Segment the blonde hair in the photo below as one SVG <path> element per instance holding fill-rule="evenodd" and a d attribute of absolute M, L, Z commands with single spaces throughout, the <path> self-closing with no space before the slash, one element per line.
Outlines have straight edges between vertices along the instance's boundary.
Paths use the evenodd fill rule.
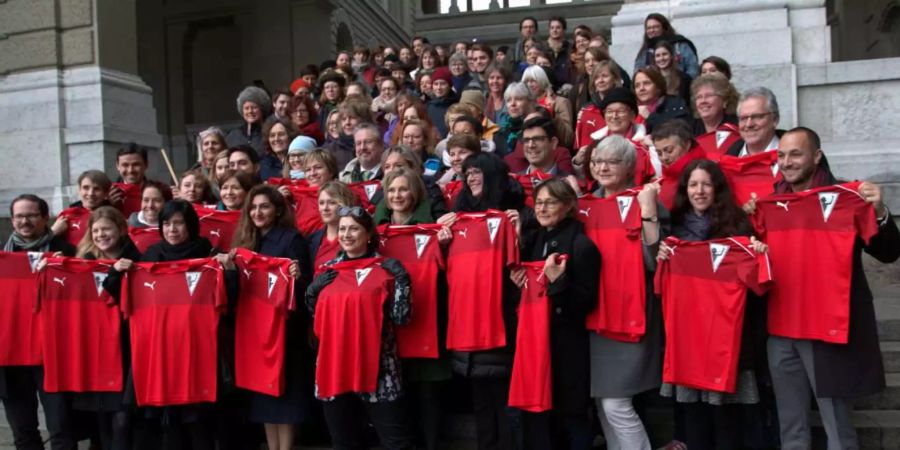
<path fill-rule="evenodd" d="M 111 206 L 102 206 L 92 211 L 88 221 L 87 230 L 77 246 L 76 256 L 82 258 L 92 256 L 98 259 L 102 257 L 101 252 L 97 246 L 93 243 L 92 228 L 97 221 L 104 219 L 110 220 L 120 230 L 120 244 L 122 238 L 128 235 L 128 227 L 126 219 L 119 210 Z"/>

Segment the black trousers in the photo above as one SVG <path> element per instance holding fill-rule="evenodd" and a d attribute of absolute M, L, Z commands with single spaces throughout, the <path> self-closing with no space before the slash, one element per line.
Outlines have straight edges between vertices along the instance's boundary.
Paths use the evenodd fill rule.
<path fill-rule="evenodd" d="M 728 405 L 712 405 L 702 402 L 684 404 L 684 420 L 686 443 L 691 450 L 738 450 L 743 448 L 742 419 L 742 411 L 743 405 L 738 404 Z"/>
<path fill-rule="evenodd" d="M 71 450 L 76 448 L 76 443 L 73 437 L 68 416 L 68 406 L 63 394 L 43 392 L 43 368 L 36 366 L 22 367 L 4 367 L 7 388 L 7 397 L 3 399 L 6 417 L 12 431 L 15 445 L 18 450 L 39 450 L 45 448 L 38 428 L 38 397 L 43 407 L 52 450 Z"/>
<path fill-rule="evenodd" d="M 131 450 L 132 446 L 131 439 L 131 413 L 127 411 L 105 412 L 100 411 L 95 413 L 97 417 L 98 426 L 101 448 L 104 450 Z"/>
<path fill-rule="evenodd" d="M 591 430 L 591 423 L 587 408 L 582 415 L 565 415 L 550 411 L 535 413 L 522 411 L 521 416 L 523 443 L 523 450 L 547 450 L 554 449 L 587 450 L 592 449 L 593 434 Z"/>
<path fill-rule="evenodd" d="M 505 378 L 471 378 L 472 385 L 473 405 L 476 423 L 477 446 L 479 450 L 509 450 L 521 447 L 517 444 L 521 441 L 520 428 L 513 417 L 520 417 L 518 411 L 511 411 L 508 407 L 509 380 Z"/>
<path fill-rule="evenodd" d="M 331 435 L 333 448 L 337 450 L 361 450 L 366 448 L 365 441 L 365 428 L 367 419 L 374 427 L 383 447 L 390 450 L 405 450 L 414 448 L 413 432 L 406 406 L 405 399 L 386 402 L 366 402 L 362 400 L 355 394 L 343 394 L 330 401 L 322 402 L 325 419 Z"/>
<path fill-rule="evenodd" d="M 445 381 L 411 381 L 407 385 L 409 389 L 407 400 L 415 413 L 411 416 L 418 430 L 420 441 L 419 446 L 427 450 L 437 450 L 440 440 L 440 430 L 442 423 L 443 406 L 442 393 L 447 384 Z"/>

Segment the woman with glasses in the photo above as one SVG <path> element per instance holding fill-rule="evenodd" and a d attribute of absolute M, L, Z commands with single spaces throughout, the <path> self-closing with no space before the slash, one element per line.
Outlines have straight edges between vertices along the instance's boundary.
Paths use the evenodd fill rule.
<path fill-rule="evenodd" d="M 591 134 L 607 126 L 601 105 L 605 97 L 612 89 L 622 86 L 623 81 L 620 75 L 620 68 L 614 61 L 606 59 L 592 64 L 586 81 L 589 98 L 578 113 L 575 131 L 575 148 L 580 149 L 591 143 Z M 593 49 L 586 54 L 594 54 L 597 49 Z"/>
<path fill-rule="evenodd" d="M 740 139 L 736 112 L 739 95 L 736 89 L 729 80 L 720 74 L 701 75 L 691 83 L 691 98 L 694 111 L 693 130 L 695 136 L 707 154 L 722 154 L 734 143 Z"/>
<path fill-rule="evenodd" d="M 663 344 L 661 307 L 653 294 L 653 279 L 660 236 L 664 231 L 662 226 L 668 223 L 665 209 L 657 203 L 658 185 L 648 184 L 635 196 L 630 197 L 631 207 L 640 207 L 644 273 L 635 275 L 644 279 L 646 298 L 645 331 L 637 342 L 625 342 L 597 333 L 590 333 L 591 396 L 595 399 L 603 431 L 610 449 L 650 450 L 650 443 L 646 430 L 632 403 L 634 395 L 659 387 L 661 383 Z M 637 159 L 635 145 L 622 136 L 612 135 L 599 142 L 590 153 L 590 174 L 600 185 L 593 193 L 594 197 L 605 198 L 620 195 L 635 187 L 634 181 Z M 602 259 L 612 262 L 620 260 L 618 255 L 601 253 Z"/>
<path fill-rule="evenodd" d="M 301 96 L 297 95 L 292 100 L 292 105 L 290 117 L 293 124 L 300 134 L 315 139 L 318 146 L 324 143 L 325 138 L 320 124 L 318 111 L 315 106 L 315 102 L 309 96 Z"/>
<path fill-rule="evenodd" d="M 410 320 L 410 280 L 407 272 L 397 260 L 380 257 L 377 251 L 379 241 L 375 221 L 360 207 L 344 207 L 338 210 L 338 232 L 340 247 L 337 257 L 325 263 L 324 271 L 318 275 L 306 291 L 306 304 L 312 317 L 319 348 L 316 366 L 316 395 L 322 402 L 325 418 L 335 449 L 357 449 L 365 447 L 365 425 L 368 420 L 374 427 L 384 448 L 391 449 L 410 449 L 414 447 L 412 429 L 404 398 L 405 384 L 401 376 L 394 325 L 403 325 Z"/>
<path fill-rule="evenodd" d="M 598 273 L 601 261 L 597 248 L 585 234 L 583 226 L 575 217 L 578 211 L 576 192 L 562 179 L 550 179 L 539 184 L 534 191 L 534 213 L 538 227 L 523 229 L 520 244 L 520 252 L 522 261 L 545 261 L 543 273 L 547 278 L 547 295 L 553 312 L 550 317 L 550 338 L 549 342 L 552 388 L 552 410 L 540 413 L 522 411 L 523 440 L 530 443 L 526 448 L 587 450 L 591 448 L 593 434 L 590 428 L 589 412 L 590 384 L 588 332 L 584 326 L 587 313 L 596 307 L 598 295 Z M 511 275 L 513 282 L 521 288 L 525 286 L 525 268 L 514 269 Z M 560 261 L 562 254 L 569 259 Z"/>
<path fill-rule="evenodd" d="M 398 81 L 392 77 L 386 77 L 378 84 L 379 95 L 373 99 L 371 106 L 372 113 L 378 117 L 382 117 L 386 122 L 390 123 L 398 116 L 397 103 L 398 96 L 400 89 L 400 85 Z"/>

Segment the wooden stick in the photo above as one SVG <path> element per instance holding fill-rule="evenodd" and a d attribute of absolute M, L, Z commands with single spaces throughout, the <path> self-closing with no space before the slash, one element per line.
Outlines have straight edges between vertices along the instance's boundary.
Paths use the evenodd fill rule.
<path fill-rule="evenodd" d="M 164 148 L 160 148 L 161 154 L 171 176 L 175 185 L 178 186 L 179 182 L 175 172 L 172 164 Z"/>

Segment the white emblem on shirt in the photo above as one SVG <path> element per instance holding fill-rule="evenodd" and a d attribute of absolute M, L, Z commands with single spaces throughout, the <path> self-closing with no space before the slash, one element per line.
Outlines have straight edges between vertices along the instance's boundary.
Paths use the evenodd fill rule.
<path fill-rule="evenodd" d="M 595 126 L 596 124 L 597 123 L 593 120 L 587 120 L 586 123 L 592 126 Z"/>
<path fill-rule="evenodd" d="M 619 209 L 621 221 L 624 222 L 633 203 L 634 197 L 630 196 L 617 196 L 617 201 Z"/>
<path fill-rule="evenodd" d="M 835 192 L 822 192 L 818 194 L 819 198 L 819 202 L 821 207 L 824 221 L 827 222 L 832 214 L 834 207 L 838 198 L 839 194 Z"/>
<path fill-rule="evenodd" d="M 268 291 L 267 296 L 270 297 L 274 288 L 277 283 L 278 278 L 276 274 L 269 272 L 268 275 Z"/>
<path fill-rule="evenodd" d="M 581 214 L 587 217 L 590 217 L 590 207 L 589 207 L 585 209 L 579 209 L 579 214 Z"/>
<path fill-rule="evenodd" d="M 778 202 L 776 201 L 775 203 L 777 207 L 781 207 L 782 208 L 787 212 L 789 212 L 788 206 L 789 202 Z"/>
<path fill-rule="evenodd" d="M 215 236 L 219 238 L 221 238 L 220 231 L 219 229 L 214 229 L 216 230 L 212 230 L 209 232 L 210 236 Z"/>
<path fill-rule="evenodd" d="M 32 272 L 35 272 L 37 265 L 43 257 L 43 252 L 27 252 L 28 261 Z"/>
<path fill-rule="evenodd" d="M 729 131 L 716 131 L 716 146 L 717 148 L 721 147 L 722 143 L 729 137 L 730 133 Z"/>
<path fill-rule="evenodd" d="M 710 243 L 710 249 L 712 261 L 713 272 L 716 272 L 724 259 L 730 248 L 728 245 L 718 244 L 714 243 Z"/>
<path fill-rule="evenodd" d="M 102 293 L 103 287 L 103 283 L 109 274 L 101 272 L 93 272 L 93 277 L 97 291 L 98 298 Z"/>
<path fill-rule="evenodd" d="M 71 225 L 73 229 L 77 229 L 80 230 L 80 225 L 82 225 L 78 222 L 72 222 Z"/>
<path fill-rule="evenodd" d="M 201 277 L 202 273 L 200 272 L 186 272 L 185 275 L 188 288 L 190 296 L 191 294 L 192 296 L 194 292 Z"/>
<path fill-rule="evenodd" d="M 364 185 L 364 189 L 368 199 L 371 200 L 374 194 L 376 193 L 377 189 L 377 185 L 374 184 Z"/>
<path fill-rule="evenodd" d="M 144 287 L 148 287 L 152 290 L 155 291 L 155 285 L 157 282 L 155 281 L 153 282 L 144 282 Z"/>
<path fill-rule="evenodd" d="M 367 268 L 363 269 L 356 269 L 355 273 L 358 286 L 362 284 L 369 274 L 371 272 L 372 268 Z"/>
<path fill-rule="evenodd" d="M 431 236 L 423 234 L 416 234 L 414 236 L 417 258 L 421 258 L 424 250 L 427 244 L 429 243 Z"/>
<path fill-rule="evenodd" d="M 458 230 L 458 235 L 463 236 L 461 237 L 467 238 L 467 228 L 460 230 Z"/>
<path fill-rule="evenodd" d="M 53 277 L 52 281 L 60 284 L 61 286 L 65 287 L 65 277 L 57 278 L 58 277 Z"/>
<path fill-rule="evenodd" d="M 249 280 L 251 277 L 251 271 L 247 269 L 243 269 L 243 272 L 247 279 Z"/>
<path fill-rule="evenodd" d="M 488 230 L 491 243 L 493 243 L 499 230 L 501 218 L 497 217 L 487 218 L 486 223 Z"/>

